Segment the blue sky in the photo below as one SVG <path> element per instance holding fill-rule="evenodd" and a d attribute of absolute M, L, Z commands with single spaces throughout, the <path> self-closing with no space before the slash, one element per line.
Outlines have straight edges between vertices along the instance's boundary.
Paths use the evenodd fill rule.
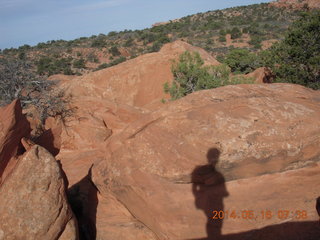
<path fill-rule="evenodd" d="M 150 26 L 156 22 L 169 20 L 200 12 L 236 6 L 265 2 L 269 2 L 269 0 L 226 0 L 222 1 L 210 0 L 0 0 L 0 49 L 20 46 L 24 44 L 34 45 L 40 42 L 62 39 L 69 40 L 84 36 L 96 35 L 100 33 L 107 33 L 111 31 L 120 31 L 126 29 L 142 29 Z"/>

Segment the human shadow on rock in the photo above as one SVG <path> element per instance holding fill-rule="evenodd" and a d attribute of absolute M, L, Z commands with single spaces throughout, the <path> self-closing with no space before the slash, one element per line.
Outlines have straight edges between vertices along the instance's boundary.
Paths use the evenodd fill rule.
<path fill-rule="evenodd" d="M 68 189 L 68 199 L 72 209 L 78 221 L 78 224 L 80 240 L 96 240 L 96 217 L 98 201 L 98 191 L 91 179 L 91 172 L 92 166 L 87 175 L 81 180 Z"/>
<path fill-rule="evenodd" d="M 320 221 L 311 221 L 289 222 L 268 226 L 263 228 L 231 234 L 222 235 L 223 216 L 220 220 L 219 212 L 224 212 L 224 208 L 223 199 L 229 195 L 225 184 L 225 180 L 222 174 L 216 170 L 216 166 L 219 160 L 220 152 L 218 149 L 212 148 L 207 153 L 208 164 L 196 167 L 192 173 L 192 189 L 195 199 L 196 208 L 203 210 L 207 218 L 206 230 L 207 232 L 207 237 L 190 239 L 188 240 L 320 240 Z M 320 209 L 320 197 L 319 200 L 318 209 Z M 248 199 L 248 201 L 254 201 L 254 199 Z"/>
<path fill-rule="evenodd" d="M 225 185 L 225 181 L 224 177 L 221 173 L 216 170 L 216 166 L 218 162 L 220 154 L 219 150 L 215 148 L 211 148 L 207 153 L 208 164 L 196 167 L 192 173 L 192 188 L 193 194 L 195 198 L 195 204 L 196 208 L 203 210 L 207 218 L 206 230 L 207 232 L 207 239 L 221 239 L 221 228 L 222 230 L 223 219 L 219 217 L 219 213 L 221 214 L 224 210 L 223 199 L 229 195 Z"/>

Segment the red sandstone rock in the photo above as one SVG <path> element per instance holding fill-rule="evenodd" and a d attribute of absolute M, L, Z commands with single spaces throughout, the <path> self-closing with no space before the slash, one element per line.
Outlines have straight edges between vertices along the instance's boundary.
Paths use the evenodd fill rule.
<path fill-rule="evenodd" d="M 131 122 L 136 120 L 143 115 L 143 110 L 136 107 L 132 107 L 122 104 L 113 103 L 107 100 L 93 97 L 73 97 L 73 105 L 77 108 L 72 117 L 66 119 L 65 124 L 62 124 L 62 131 L 60 137 L 60 151 L 56 158 L 61 161 L 70 183 L 72 185 L 82 179 L 87 173 L 89 168 L 94 162 L 104 158 L 104 145 L 106 140 L 111 136 L 119 132 Z"/>
<path fill-rule="evenodd" d="M 50 153 L 40 146 L 35 145 L 25 153 L 13 170 L 0 187 L 0 239 L 7 240 L 12 239 L 57 240 L 74 240 L 78 239 L 77 228 L 77 223 L 67 202 L 65 184 L 63 177 L 62 171 L 57 162 Z"/>
<path fill-rule="evenodd" d="M 13 167 L 17 161 L 14 160 L 10 161 L 13 157 L 17 155 L 19 147 L 21 147 L 20 141 L 22 137 L 28 137 L 31 130 L 30 125 L 22 113 L 21 105 L 19 100 L 15 100 L 10 104 L 0 109 L 0 184 Z"/>
<path fill-rule="evenodd" d="M 250 73 L 245 75 L 245 76 L 249 78 L 253 78 L 255 83 L 260 83 L 258 84 L 265 83 L 272 83 L 273 77 L 272 73 L 271 72 L 268 68 L 262 67 L 261 67 Z"/>
<path fill-rule="evenodd" d="M 81 97 L 88 96 L 97 97 L 118 103 L 125 104 L 132 106 L 142 107 L 153 101 L 159 101 L 163 98 L 168 98 L 168 95 L 164 94 L 163 85 L 166 82 L 171 82 L 173 78 L 171 71 L 172 60 L 177 59 L 180 54 L 187 50 L 199 52 L 206 64 L 216 65 L 219 64 L 213 57 L 201 48 L 191 46 L 187 43 L 181 41 L 177 41 L 165 45 L 159 52 L 146 54 L 113 67 L 105 69 L 72 79 L 63 85 L 72 96 Z"/>
<path fill-rule="evenodd" d="M 254 239 L 284 239 L 284 233 L 278 233 L 282 238 L 277 237 L 277 230 L 273 230 L 274 235 L 265 233 L 270 230 L 260 230 L 266 234 L 253 233 L 252 230 L 270 225 L 280 224 L 279 229 L 287 228 L 284 222 L 290 222 L 289 227 L 299 225 L 300 221 L 291 216 L 284 220 L 274 217 L 269 221 L 256 220 L 230 219 L 224 222 L 209 223 L 209 230 L 205 229 L 212 209 L 235 209 L 239 211 L 251 209 L 257 212 L 270 209 L 274 212 L 286 208 L 291 211 L 304 210 L 308 212 L 308 222 L 301 223 L 316 240 L 320 235 L 313 224 L 317 217 L 314 207 L 315 200 L 318 195 L 317 184 L 320 174 L 319 165 L 311 165 L 319 160 L 320 154 L 319 146 L 320 120 L 320 93 L 297 85 L 283 84 L 269 85 L 238 85 L 197 92 L 177 101 L 171 103 L 158 110 L 146 115 L 139 120 L 132 123 L 120 134 L 111 136 L 106 143 L 105 159 L 93 167 L 93 179 L 103 198 L 114 198 L 130 212 L 133 217 L 142 223 L 159 239 L 205 239 L 228 234 L 235 239 L 249 239 L 252 234 L 260 235 Z M 108 215 L 103 206 L 99 206 L 97 224 L 107 221 L 104 216 Z M 211 149 L 217 149 L 221 152 L 220 156 L 212 157 L 207 151 Z M 295 229 L 288 239 L 299 239 L 299 228 Z M 193 178 L 198 166 L 203 166 L 199 177 Z M 211 164 L 219 159 L 215 169 Z M 120 235 L 114 235 L 113 239 L 120 239 Z M 117 220 L 113 220 L 113 226 L 117 226 Z"/>
<path fill-rule="evenodd" d="M 29 139 L 28 139 L 24 137 L 21 139 L 21 143 L 26 151 L 29 151 L 35 144 L 34 142 Z"/>

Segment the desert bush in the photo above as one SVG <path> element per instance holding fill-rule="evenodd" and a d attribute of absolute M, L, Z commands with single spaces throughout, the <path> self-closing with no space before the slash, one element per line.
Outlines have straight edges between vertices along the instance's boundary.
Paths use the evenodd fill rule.
<path fill-rule="evenodd" d="M 116 59 L 109 63 L 109 65 L 110 67 L 121 63 L 125 61 L 126 61 L 126 57 L 122 56 L 120 56 L 120 57 Z"/>
<path fill-rule="evenodd" d="M 155 41 L 156 39 L 156 34 L 151 33 L 147 32 L 143 32 L 140 37 L 140 40 L 144 42 L 144 44 L 147 44 Z"/>
<path fill-rule="evenodd" d="M 121 56 L 121 57 L 118 58 L 114 60 L 109 63 L 103 63 L 98 66 L 95 70 L 95 71 L 110 67 L 114 66 L 123 62 L 126 61 L 126 57 Z"/>
<path fill-rule="evenodd" d="M 236 48 L 231 50 L 226 54 L 224 58 L 220 59 L 224 63 L 228 65 L 231 69 L 232 72 L 239 73 L 248 73 L 257 68 L 261 66 L 261 62 L 259 61 L 259 57 L 255 54 L 246 49 L 244 49 Z"/>
<path fill-rule="evenodd" d="M 60 118 L 63 122 L 74 113 L 75 109 L 70 107 L 69 102 L 70 104 L 71 98 L 71 97 L 66 95 L 64 90 L 59 90 L 54 89 L 51 84 L 50 88 L 44 89 L 43 90 L 39 92 L 39 96 L 32 99 L 28 104 L 29 105 L 35 106 L 37 111 L 39 115 L 40 120 L 43 126 L 45 124 L 45 120 L 49 117 L 60 117 Z"/>
<path fill-rule="evenodd" d="M 27 50 L 31 49 L 31 46 L 27 44 L 24 45 L 19 47 L 18 50 L 24 51 Z"/>
<path fill-rule="evenodd" d="M 25 52 L 21 52 L 18 54 L 18 58 L 21 60 L 25 60 L 27 55 L 26 54 Z"/>
<path fill-rule="evenodd" d="M 41 42 L 37 44 L 36 47 L 36 48 L 41 49 L 48 47 L 46 43 Z"/>
<path fill-rule="evenodd" d="M 115 31 L 110 31 L 107 36 L 109 37 L 113 37 L 117 35 L 118 33 Z"/>
<path fill-rule="evenodd" d="M 281 82 L 286 82 L 300 84 L 315 89 L 320 89 L 320 11 L 318 10 L 313 12 L 305 13 L 291 26 L 285 36 L 284 40 L 272 46 L 270 50 L 264 53 L 264 61 L 267 66 L 271 68 L 276 77 L 276 81 Z"/>
<path fill-rule="evenodd" d="M 231 39 L 236 39 L 241 37 L 242 35 L 242 34 L 239 28 L 235 27 L 231 30 Z"/>
<path fill-rule="evenodd" d="M 111 46 L 113 47 L 109 48 L 109 53 L 113 55 L 111 56 L 117 56 L 121 55 L 120 51 L 118 50 L 117 46 Z"/>
<path fill-rule="evenodd" d="M 197 90 L 197 85 L 201 78 L 206 78 L 208 74 L 206 70 L 203 66 L 204 63 L 199 54 L 200 53 L 192 53 L 187 51 L 180 55 L 178 62 L 174 62 L 171 69 L 174 77 L 174 81 L 171 84 L 167 83 L 164 86 L 164 92 L 169 93 L 172 99 L 176 99 L 180 98 Z"/>
<path fill-rule="evenodd" d="M 35 106 L 41 121 L 44 125 L 45 120 L 50 116 L 53 117 L 59 116 L 64 119 L 72 114 L 72 110 L 68 105 L 69 100 L 65 95 L 63 90 L 55 90 L 54 86 L 55 82 L 46 80 L 37 76 L 35 72 L 33 72 L 31 63 L 26 61 L 22 61 L 19 59 L 0 59 L 0 105 L 5 105 L 16 99 L 20 99 L 22 107 L 26 108 L 29 106 Z"/>
<path fill-rule="evenodd" d="M 1 105 L 7 104 L 17 98 L 22 98 L 22 90 L 30 85 L 34 84 L 37 79 L 36 74 L 30 70 L 32 66 L 29 62 L 18 59 L 14 59 L 8 58 L 4 59 L 0 58 L 0 87 Z"/>
<path fill-rule="evenodd" d="M 262 47 L 261 42 L 262 42 L 262 38 L 260 36 L 256 35 L 251 35 L 251 41 L 250 39 L 249 44 L 253 46 L 254 48 L 259 49 Z"/>
<path fill-rule="evenodd" d="M 233 79 L 230 76 L 231 70 L 227 65 L 223 64 L 216 66 L 204 66 L 204 62 L 199 54 L 194 52 L 192 53 L 187 51 L 180 55 L 179 60 L 172 63 L 172 71 L 174 78 L 173 83 L 164 83 L 164 92 L 170 94 L 172 100 L 180 98 L 198 90 L 214 88 L 232 84 L 244 83 L 248 83 L 247 79 L 238 77 Z"/>
<path fill-rule="evenodd" d="M 53 58 L 46 56 L 44 56 L 39 59 L 36 63 L 37 69 L 37 73 L 41 75 L 50 75 L 48 76 L 55 74 L 62 73 L 66 75 L 72 75 L 73 73 L 71 69 L 71 64 L 72 58 Z"/>
<path fill-rule="evenodd" d="M 156 36 L 156 42 L 160 42 L 158 43 L 163 44 L 170 42 L 170 41 L 169 37 L 165 34 L 160 34 Z"/>
<path fill-rule="evenodd" d="M 159 42 L 157 41 L 153 43 L 152 46 L 147 49 L 148 52 L 158 52 L 161 48 L 162 44 Z"/>
<path fill-rule="evenodd" d="M 219 32 L 219 35 L 224 36 L 226 35 L 226 31 L 223 29 L 222 28 Z"/>
<path fill-rule="evenodd" d="M 73 67 L 76 68 L 80 68 L 78 69 L 85 68 L 86 68 L 85 61 L 83 58 L 82 58 L 75 60 L 73 63 Z"/>
<path fill-rule="evenodd" d="M 105 38 L 102 37 L 98 37 L 94 39 L 91 44 L 91 47 L 101 48 L 106 47 L 107 43 L 106 44 Z"/>
<path fill-rule="evenodd" d="M 226 42 L 226 36 L 224 35 L 225 36 L 220 35 L 218 39 L 220 42 Z"/>
<path fill-rule="evenodd" d="M 106 68 L 110 67 L 109 66 L 108 63 L 103 63 L 99 65 L 95 70 L 96 71 Z"/>
<path fill-rule="evenodd" d="M 124 44 L 124 47 L 131 47 L 132 46 L 134 42 L 133 38 L 130 37 L 129 40 L 128 38 Z"/>

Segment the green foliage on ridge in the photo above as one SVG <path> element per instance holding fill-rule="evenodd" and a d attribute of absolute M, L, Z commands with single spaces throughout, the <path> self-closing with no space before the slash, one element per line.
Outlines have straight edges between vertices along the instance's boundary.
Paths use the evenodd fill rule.
<path fill-rule="evenodd" d="M 300 19 L 293 23 L 286 34 L 284 40 L 273 45 L 271 49 L 261 54 L 263 58 L 266 66 L 270 67 L 276 78 L 276 82 L 285 82 L 299 84 L 315 89 L 320 89 L 320 10 L 303 14 Z"/>
<path fill-rule="evenodd" d="M 254 53 L 253 53 L 246 49 L 235 48 L 235 49 L 230 50 L 230 52 L 224 56 L 226 57 L 222 59 L 222 62 L 226 64 L 230 67 L 232 72 L 239 73 L 245 73 L 245 74 L 250 72 L 261 66 L 261 61 L 259 61 L 259 57 Z"/>
<path fill-rule="evenodd" d="M 168 82 L 164 84 L 164 92 L 170 94 L 172 100 L 175 100 L 187 95 L 196 91 L 207 89 L 215 88 L 223 86 L 228 85 L 243 83 L 252 83 L 252 79 L 249 79 L 242 76 L 238 76 L 234 78 L 230 78 L 231 70 L 227 65 L 223 64 L 215 66 L 205 66 L 204 62 L 199 53 L 186 51 L 179 56 L 179 61 L 174 61 L 172 67 L 172 71 L 174 78 L 173 82 L 170 85 Z"/>
<path fill-rule="evenodd" d="M 121 57 L 120 50 L 125 48 L 126 56 L 138 56 L 150 52 L 159 51 L 163 44 L 180 39 L 202 48 L 215 56 L 228 54 L 232 47 L 226 44 L 226 34 L 231 34 L 231 39 L 236 42 L 245 39 L 244 34 L 250 34 L 249 51 L 256 51 L 261 49 L 262 41 L 270 39 L 275 39 L 280 40 L 284 36 L 283 34 L 293 20 L 298 18 L 300 11 L 294 10 L 288 10 L 272 7 L 265 3 L 246 6 L 229 8 L 222 10 L 210 11 L 196 14 L 184 17 L 178 20 L 170 21 L 166 24 L 156 26 L 140 30 L 126 30 L 118 32 L 114 31 L 104 34 L 94 35 L 90 37 L 83 37 L 69 41 L 63 40 L 54 40 L 40 43 L 34 46 L 24 45 L 18 48 L 5 49 L 0 52 L 0 55 L 6 57 L 29 58 L 30 62 L 35 66 L 44 61 L 43 58 L 48 58 L 53 59 L 51 63 L 46 62 L 43 64 L 51 66 L 43 70 L 43 66 L 39 66 L 41 74 L 65 73 L 70 74 L 82 69 L 73 67 L 73 63 L 83 58 L 86 62 L 94 63 L 83 69 L 86 72 L 94 71 L 101 64 L 107 65 L 112 63 L 113 59 L 109 61 L 101 60 L 101 55 L 105 54 L 104 59 L 110 58 L 106 54 L 110 54 L 114 57 Z M 72 58 L 71 61 L 62 60 L 59 62 L 54 55 L 58 54 L 60 59 L 67 59 Z M 96 56 L 100 55 L 99 59 L 92 58 L 92 51 Z M 83 50 L 81 55 L 74 54 L 79 52 L 79 48 Z M 65 63 L 64 67 L 60 66 Z"/>

